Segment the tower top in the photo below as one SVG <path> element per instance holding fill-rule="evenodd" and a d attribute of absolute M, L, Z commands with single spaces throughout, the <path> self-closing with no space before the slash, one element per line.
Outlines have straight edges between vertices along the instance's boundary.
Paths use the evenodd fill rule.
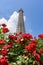
<path fill-rule="evenodd" d="M 18 12 L 20 12 L 20 11 L 24 12 L 22 8 L 20 8 Z"/>

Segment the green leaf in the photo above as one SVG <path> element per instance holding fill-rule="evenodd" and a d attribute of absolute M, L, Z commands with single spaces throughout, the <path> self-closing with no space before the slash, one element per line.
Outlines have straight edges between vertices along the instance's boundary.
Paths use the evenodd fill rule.
<path fill-rule="evenodd" d="M 18 65 L 14 62 L 12 63 L 10 64 L 12 65 Z"/>
<path fill-rule="evenodd" d="M 41 54 L 41 56 L 40 60 L 43 60 L 43 54 Z"/>

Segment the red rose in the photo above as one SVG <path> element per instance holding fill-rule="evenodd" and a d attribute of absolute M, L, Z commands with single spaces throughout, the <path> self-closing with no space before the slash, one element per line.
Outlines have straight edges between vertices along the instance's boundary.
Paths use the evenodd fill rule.
<path fill-rule="evenodd" d="M 7 49 L 5 50 L 12 48 L 12 45 L 6 45 L 8 46 L 3 46 L 3 49 Z"/>
<path fill-rule="evenodd" d="M 12 45 L 7 45 L 7 49 L 13 48 L 12 47 Z"/>
<path fill-rule="evenodd" d="M 25 46 L 25 49 L 29 52 L 33 52 L 36 48 L 36 44 L 34 43 L 32 43 L 27 46 Z"/>
<path fill-rule="evenodd" d="M 32 43 L 36 43 L 36 42 L 35 38 L 34 40 L 29 41 Z"/>
<path fill-rule="evenodd" d="M 8 47 L 4 46 L 2 48 L 7 50 L 7 48 Z"/>
<path fill-rule="evenodd" d="M 1 52 L 3 56 L 9 55 L 8 54 L 7 50 L 2 50 Z"/>
<path fill-rule="evenodd" d="M 40 60 L 40 54 L 37 53 L 36 50 L 35 51 L 34 50 L 32 54 L 35 56 L 35 60 L 38 61 Z"/>
<path fill-rule="evenodd" d="M 36 54 L 36 60 L 39 61 L 40 60 L 40 56 L 37 52 Z"/>
<path fill-rule="evenodd" d="M 9 29 L 7 28 L 5 28 L 1 31 L 4 33 L 10 32 L 9 31 Z"/>
<path fill-rule="evenodd" d="M 14 35 L 9 35 L 9 38 L 12 40 L 17 40 L 17 37 Z"/>
<path fill-rule="evenodd" d="M 19 38 L 17 39 L 18 43 L 23 43 L 21 42 L 25 43 L 26 41 L 26 40 L 22 38 Z"/>
<path fill-rule="evenodd" d="M 8 45 L 12 45 L 13 43 L 12 42 L 8 42 Z"/>
<path fill-rule="evenodd" d="M 41 39 L 43 39 L 43 34 L 39 34 L 38 37 Z"/>
<path fill-rule="evenodd" d="M 10 65 L 8 61 L 8 60 L 4 57 L 0 59 L 0 65 Z"/>
<path fill-rule="evenodd" d="M 28 34 L 26 34 L 26 33 L 22 35 L 23 38 L 32 39 L 32 35 Z"/>
<path fill-rule="evenodd" d="M 18 36 L 20 35 L 16 33 L 15 35 Z"/>
<path fill-rule="evenodd" d="M 3 23 L 2 26 L 5 27 L 6 27 L 6 24 Z"/>
<path fill-rule="evenodd" d="M 2 45 L 6 42 L 4 40 L 0 40 L 0 44 Z"/>
<path fill-rule="evenodd" d="M 40 54 L 42 54 L 43 52 L 42 48 L 41 50 L 40 48 Z"/>

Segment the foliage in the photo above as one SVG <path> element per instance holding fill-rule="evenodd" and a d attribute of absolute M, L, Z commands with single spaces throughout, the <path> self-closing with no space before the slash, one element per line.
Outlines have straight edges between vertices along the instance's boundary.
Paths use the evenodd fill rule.
<path fill-rule="evenodd" d="M 35 38 L 31 34 L 27 33 L 22 34 L 21 32 L 17 34 L 18 33 L 8 34 L 9 30 L 8 28 L 6 28 L 6 24 L 2 24 L 0 25 L 0 65 L 43 65 L 43 34 L 40 34 L 38 35 L 38 38 Z M 8 35 L 7 34 L 8 34 Z"/>

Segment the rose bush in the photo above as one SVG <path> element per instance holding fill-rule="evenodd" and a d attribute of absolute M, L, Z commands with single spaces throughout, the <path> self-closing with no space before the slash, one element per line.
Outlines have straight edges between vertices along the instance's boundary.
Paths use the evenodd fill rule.
<path fill-rule="evenodd" d="M 1 24 L 0 27 L 0 65 L 43 65 L 43 34 L 39 34 L 38 37 L 39 38 L 34 38 L 31 34 L 27 33 L 22 34 L 21 31 L 18 35 L 17 33 L 11 34 L 9 32 L 8 36 L 7 34 L 9 31 L 9 29 L 5 27 L 8 25 L 4 24 Z"/>

